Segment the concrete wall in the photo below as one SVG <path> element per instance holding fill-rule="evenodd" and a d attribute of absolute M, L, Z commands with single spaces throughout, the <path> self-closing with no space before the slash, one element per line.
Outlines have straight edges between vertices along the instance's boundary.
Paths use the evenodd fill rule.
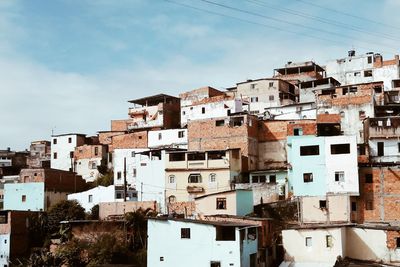
<path fill-rule="evenodd" d="M 10 258 L 10 248 L 11 238 L 10 234 L 0 234 L 0 266 L 8 266 Z"/>
<path fill-rule="evenodd" d="M 100 203 L 101 202 L 111 202 L 115 200 L 115 185 L 111 185 L 107 187 L 101 186 L 99 186 L 81 193 L 69 194 L 68 196 L 68 200 L 77 200 L 84 209 L 85 207 L 85 211 L 89 213 L 92 208 L 92 207 Z"/>
<path fill-rule="evenodd" d="M 51 161 L 51 168 L 63 170 L 68 171 L 73 168 L 74 164 L 74 157 L 71 158 L 70 153 L 75 151 L 75 147 L 83 145 L 85 142 L 85 137 L 81 135 L 64 135 L 60 136 L 52 136 L 51 147 L 51 154 L 52 152 Z M 57 139 L 57 144 L 53 144 L 55 139 Z M 55 160 L 55 154 L 53 153 L 57 153 L 57 157 Z M 71 142 L 68 141 L 71 140 Z"/>
<path fill-rule="evenodd" d="M 101 166 L 102 164 L 102 158 L 91 158 L 89 159 L 80 159 L 76 160 L 75 165 L 75 170 L 78 175 L 82 176 L 82 178 L 89 182 L 92 182 L 98 178 L 99 172 L 97 168 L 97 166 Z"/>
<path fill-rule="evenodd" d="M 44 182 L 39 182 L 37 183 L 28 183 L 6 184 L 4 186 L 4 210 L 18 210 L 45 211 L 45 201 Z M 22 195 L 26 196 L 25 201 L 22 201 Z"/>
<path fill-rule="evenodd" d="M 222 192 L 218 194 L 215 194 L 201 198 L 195 199 L 196 211 L 198 214 L 205 215 L 228 214 L 226 215 L 246 215 L 244 214 L 237 214 L 238 207 L 237 204 L 237 191 L 231 191 L 229 192 Z M 226 209 L 217 209 L 217 198 L 226 198 Z M 251 203 L 252 206 L 252 200 Z"/>
<path fill-rule="evenodd" d="M 114 185 L 123 185 L 124 181 L 124 158 L 126 158 L 126 177 L 128 185 L 132 185 L 136 183 L 135 169 L 137 174 L 137 168 L 135 158 L 135 153 L 143 151 L 147 149 L 141 149 L 135 148 L 133 149 L 114 149 L 113 154 L 113 159 L 114 181 Z M 120 173 L 120 179 L 118 177 Z"/>
<path fill-rule="evenodd" d="M 157 205 L 155 202 L 151 201 L 142 202 L 134 201 L 129 201 L 127 202 L 100 202 L 99 205 L 99 219 L 102 220 L 106 220 L 108 216 L 113 216 L 117 215 L 121 216 L 128 212 L 133 212 L 141 208 L 142 209 L 144 210 L 149 209 L 155 210 L 157 209 Z"/>
<path fill-rule="evenodd" d="M 192 223 L 188 222 L 168 221 L 159 221 L 150 219 L 148 222 L 148 244 L 147 263 L 149 267 L 170 266 L 170 267 L 183 266 L 201 267 L 210 266 L 210 261 L 221 261 L 221 267 L 236 266 L 249 267 L 248 264 L 241 265 L 240 239 L 239 231 L 236 231 L 236 241 L 216 241 L 216 231 L 214 226 L 210 225 Z M 181 228 L 190 228 L 190 239 L 181 239 Z M 161 240 L 168 240 L 168 245 L 158 241 Z M 159 260 L 163 256 L 163 261 Z"/>
<path fill-rule="evenodd" d="M 277 107 L 273 107 L 266 109 L 266 116 L 271 118 L 275 120 L 289 120 L 312 119 L 316 119 L 316 108 L 315 103 L 304 103 L 302 104 L 292 105 Z"/>
<path fill-rule="evenodd" d="M 166 130 L 148 131 L 148 147 L 151 148 L 168 147 L 187 148 L 188 138 L 187 133 L 187 129 L 170 129 Z M 180 133 L 182 137 L 179 137 L 179 133 Z"/>
<path fill-rule="evenodd" d="M 395 139 L 391 139 L 381 138 L 383 139 L 373 138 L 375 139 L 370 139 L 368 140 L 370 161 L 375 162 L 400 162 L 400 155 L 399 146 L 400 140 Z M 378 142 L 383 142 L 384 144 L 384 155 L 382 156 L 378 156 Z"/>
<path fill-rule="evenodd" d="M 285 254 L 284 258 L 285 262 L 292 262 L 308 264 L 304 266 L 333 266 L 338 256 L 345 256 L 345 252 L 343 249 L 344 242 L 342 238 L 342 232 L 346 230 L 343 228 L 327 228 L 323 229 L 303 229 L 283 230 L 282 235 L 283 245 L 285 249 Z M 333 247 L 327 247 L 327 236 L 331 236 Z M 311 246 L 306 246 L 306 238 L 311 236 Z M 288 265 L 280 265 L 284 267 Z"/>
<path fill-rule="evenodd" d="M 335 195 L 322 197 L 317 196 L 313 197 L 300 197 L 301 205 L 301 219 L 303 223 L 339 223 L 350 222 L 350 197 L 345 195 Z M 320 208 L 320 201 L 326 201 L 326 208 Z"/>

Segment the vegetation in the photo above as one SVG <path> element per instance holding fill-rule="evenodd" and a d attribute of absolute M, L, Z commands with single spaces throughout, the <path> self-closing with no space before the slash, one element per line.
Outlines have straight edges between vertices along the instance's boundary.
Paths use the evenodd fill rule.
<path fill-rule="evenodd" d="M 106 187 L 110 185 L 113 185 L 114 177 L 113 171 L 111 170 L 104 171 L 104 170 L 99 168 L 99 172 L 100 172 L 98 177 L 96 180 L 95 179 L 94 186 L 104 186 Z"/>
<path fill-rule="evenodd" d="M 61 229 L 60 224 L 61 221 L 77 220 L 81 220 L 85 219 L 85 210 L 77 201 L 73 200 L 62 200 L 50 208 L 48 212 L 47 219 L 48 217 L 47 228 L 48 232 L 52 235 L 56 235 L 59 234 Z"/>

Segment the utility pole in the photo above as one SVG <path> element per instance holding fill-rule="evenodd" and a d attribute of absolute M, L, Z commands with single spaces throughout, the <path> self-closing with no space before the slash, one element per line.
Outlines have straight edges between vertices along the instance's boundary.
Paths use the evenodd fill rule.
<path fill-rule="evenodd" d="M 124 170 L 123 174 L 124 178 L 124 202 L 126 202 L 127 190 L 127 181 L 126 176 L 127 172 L 126 167 L 126 157 L 124 157 Z"/>
<path fill-rule="evenodd" d="M 139 201 L 142 201 L 143 197 L 143 182 L 141 182 L 141 198 L 140 196 L 141 200 Z"/>

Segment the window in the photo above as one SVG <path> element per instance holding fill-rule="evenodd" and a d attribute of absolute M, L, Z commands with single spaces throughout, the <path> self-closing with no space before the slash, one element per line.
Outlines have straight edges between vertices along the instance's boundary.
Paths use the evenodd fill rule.
<path fill-rule="evenodd" d="M 317 145 L 314 145 L 310 146 L 301 146 L 300 149 L 300 156 L 306 156 L 319 155 L 319 146 Z"/>
<path fill-rule="evenodd" d="M 136 168 L 133 168 L 133 177 L 136 177 L 137 173 L 137 172 Z"/>
<path fill-rule="evenodd" d="M 215 227 L 216 231 L 216 240 L 219 241 L 233 241 L 236 239 L 235 236 L 235 227 L 231 226 L 217 226 Z M 243 232 L 244 234 L 244 230 L 241 230 L 241 234 Z"/>
<path fill-rule="evenodd" d="M 122 194 L 119 192 L 117 192 L 116 195 L 116 199 L 121 199 L 122 198 Z"/>
<path fill-rule="evenodd" d="M 224 126 L 225 122 L 224 120 L 216 120 L 216 125 L 217 127 L 222 126 Z"/>
<path fill-rule="evenodd" d="M 327 201 L 325 200 L 320 200 L 319 203 L 319 208 L 322 209 L 326 209 L 327 207 Z"/>
<path fill-rule="evenodd" d="M 382 93 L 382 86 L 374 86 L 374 92 L 377 93 Z"/>
<path fill-rule="evenodd" d="M 365 209 L 368 210 L 373 210 L 374 208 L 374 204 L 372 199 L 368 199 L 366 200 Z"/>
<path fill-rule="evenodd" d="M 398 151 L 400 154 L 400 143 L 398 143 Z"/>
<path fill-rule="evenodd" d="M 373 183 L 373 175 L 369 173 L 367 174 L 365 174 L 365 183 Z"/>
<path fill-rule="evenodd" d="M 331 235 L 326 235 L 326 247 L 328 248 L 332 248 L 333 246 L 333 239 Z"/>
<path fill-rule="evenodd" d="M 57 159 L 57 152 L 54 152 L 53 154 L 53 158 L 56 159 Z"/>
<path fill-rule="evenodd" d="M 209 151 L 208 154 L 208 160 L 213 160 L 224 159 L 225 156 L 226 158 L 226 152 L 224 151 Z"/>
<path fill-rule="evenodd" d="M 72 138 L 70 136 L 68 139 L 68 143 L 72 143 Z"/>
<path fill-rule="evenodd" d="M 344 172 L 342 171 L 339 171 L 335 172 L 335 182 L 344 182 Z"/>
<path fill-rule="evenodd" d="M 276 183 L 276 175 L 270 175 L 269 178 L 269 183 Z"/>
<path fill-rule="evenodd" d="M 332 144 L 331 147 L 331 154 L 350 154 L 350 144 Z"/>
<path fill-rule="evenodd" d="M 131 153 L 131 157 L 135 157 L 135 152 L 133 150 Z"/>
<path fill-rule="evenodd" d="M 91 203 L 93 202 L 93 195 L 88 195 L 88 202 Z"/>
<path fill-rule="evenodd" d="M 365 111 L 359 111 L 359 119 L 362 120 L 366 118 L 366 114 Z"/>
<path fill-rule="evenodd" d="M 384 154 L 384 142 L 378 142 L 377 145 L 377 150 L 378 150 L 377 152 L 378 156 L 383 156 Z"/>
<path fill-rule="evenodd" d="M 372 70 L 367 70 L 365 71 L 364 72 L 364 77 L 372 77 Z"/>
<path fill-rule="evenodd" d="M 26 195 L 22 195 L 22 202 L 26 202 Z"/>
<path fill-rule="evenodd" d="M 216 209 L 226 209 L 226 198 L 217 198 L 216 201 Z"/>
<path fill-rule="evenodd" d="M 169 161 L 185 161 L 185 153 L 170 153 L 169 156 Z"/>
<path fill-rule="evenodd" d="M 202 181 L 202 179 L 201 174 L 190 174 L 188 178 L 188 183 L 201 183 Z"/>
<path fill-rule="evenodd" d="M 304 183 L 314 182 L 313 181 L 313 174 L 311 173 L 304 173 L 303 176 Z"/>
<path fill-rule="evenodd" d="M 70 158 L 74 158 L 74 152 L 72 150 L 70 153 Z"/>
<path fill-rule="evenodd" d="M 53 139 L 53 143 L 54 145 L 57 144 L 57 139 L 55 139 L 57 138 Z"/>
<path fill-rule="evenodd" d="M 269 101 L 273 101 L 274 99 L 274 95 L 269 95 Z"/>
<path fill-rule="evenodd" d="M 158 133 L 158 140 L 161 140 L 162 138 L 162 133 Z"/>
<path fill-rule="evenodd" d="M 356 77 L 360 77 L 361 75 L 361 73 L 359 72 L 354 72 L 354 76 Z"/>
<path fill-rule="evenodd" d="M 251 97 L 251 102 L 254 103 L 254 102 L 258 102 L 258 97 Z"/>
<path fill-rule="evenodd" d="M 6 224 L 8 221 L 8 212 L 6 211 L 1 211 L 0 214 L 0 224 Z"/>
<path fill-rule="evenodd" d="M 182 111 L 182 115 L 185 115 L 185 111 Z"/>
<path fill-rule="evenodd" d="M 184 138 L 184 136 L 185 132 L 183 131 L 179 131 L 178 134 L 178 138 Z"/>
<path fill-rule="evenodd" d="M 164 261 L 164 257 L 160 257 L 160 261 Z"/>
<path fill-rule="evenodd" d="M 176 201 L 176 196 L 172 195 L 168 197 L 168 202 L 171 203 L 175 203 Z"/>
<path fill-rule="evenodd" d="M 353 212 L 357 211 L 357 204 L 354 200 L 352 203 L 351 201 L 351 211 Z"/>
<path fill-rule="evenodd" d="M 174 184 L 175 182 L 175 177 L 176 179 L 175 175 L 169 175 L 168 180 L 168 181 L 170 184 Z"/>
<path fill-rule="evenodd" d="M 306 247 L 311 247 L 312 245 L 312 238 L 310 237 L 306 237 L 305 239 L 305 243 Z"/>
<path fill-rule="evenodd" d="M 91 169 L 97 169 L 97 164 L 94 160 L 93 162 L 90 162 L 89 165 Z"/>
<path fill-rule="evenodd" d="M 250 87 L 251 89 L 255 89 L 256 85 L 256 83 L 252 84 L 250 84 Z"/>
<path fill-rule="evenodd" d="M 294 128 L 294 136 L 298 136 L 303 135 L 303 133 L 302 128 Z"/>
<path fill-rule="evenodd" d="M 95 147 L 94 150 L 94 155 L 97 156 L 98 156 L 99 152 L 99 148 L 97 147 Z"/>
<path fill-rule="evenodd" d="M 216 181 L 216 174 L 215 173 L 211 173 L 209 176 L 209 182 L 211 183 L 215 183 Z"/>
<path fill-rule="evenodd" d="M 400 238 L 398 237 L 394 239 L 396 239 L 396 248 L 400 248 Z"/>
<path fill-rule="evenodd" d="M 269 82 L 269 87 L 273 87 L 274 86 L 274 82 Z"/>
<path fill-rule="evenodd" d="M 205 107 L 202 107 L 202 114 L 205 114 Z"/>
<path fill-rule="evenodd" d="M 181 228 L 181 238 L 184 239 L 190 239 L 190 228 Z"/>
<path fill-rule="evenodd" d="M 218 261 L 219 262 L 215 261 L 211 261 L 210 263 L 210 267 L 221 267 L 221 263 Z"/>
<path fill-rule="evenodd" d="M 122 178 L 122 174 L 119 170 L 119 172 L 117 172 L 117 179 L 121 179 Z"/>
<path fill-rule="evenodd" d="M 372 62 L 372 56 L 368 56 L 367 59 L 368 64 L 371 64 Z"/>
<path fill-rule="evenodd" d="M 191 161 L 198 161 L 205 160 L 205 153 L 190 153 L 192 154 L 188 154 L 188 160 Z"/>

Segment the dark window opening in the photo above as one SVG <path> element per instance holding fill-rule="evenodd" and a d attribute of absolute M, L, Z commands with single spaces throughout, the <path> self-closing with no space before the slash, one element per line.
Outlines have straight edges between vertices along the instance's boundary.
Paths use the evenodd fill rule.
<path fill-rule="evenodd" d="M 365 71 L 364 72 L 364 77 L 372 77 L 372 70 L 367 70 Z"/>
<path fill-rule="evenodd" d="M 72 150 L 70 153 L 70 158 L 74 158 L 74 152 Z"/>
<path fill-rule="evenodd" d="M 303 134 L 302 129 L 303 128 L 294 128 L 294 136 L 299 136 Z"/>
<path fill-rule="evenodd" d="M 202 181 L 202 179 L 201 174 L 190 174 L 188 178 L 188 183 L 201 183 Z"/>
<path fill-rule="evenodd" d="M 72 143 L 72 138 L 70 136 L 68 139 L 68 143 Z"/>
<path fill-rule="evenodd" d="M 326 209 L 327 207 L 327 201 L 325 200 L 320 200 L 319 203 L 319 208 L 322 209 Z"/>
<path fill-rule="evenodd" d="M 216 209 L 227 209 L 226 202 L 226 198 L 217 198 L 216 201 Z"/>
<path fill-rule="evenodd" d="M 365 183 L 373 183 L 373 175 L 371 174 L 365 174 Z"/>
<path fill-rule="evenodd" d="M 216 226 L 216 240 L 219 241 L 235 241 L 235 227 L 229 226 Z"/>
<path fill-rule="evenodd" d="M 219 262 L 215 261 L 211 261 L 210 263 L 210 267 L 221 267 L 221 263 L 218 261 Z"/>
<path fill-rule="evenodd" d="M 231 118 L 230 125 L 233 126 L 242 126 L 244 123 L 244 118 L 242 117 L 233 117 L 235 118 Z"/>
<path fill-rule="evenodd" d="M 208 159 L 211 160 L 223 159 L 226 155 L 226 152 L 224 151 L 212 151 L 208 152 Z"/>
<path fill-rule="evenodd" d="M 382 86 L 374 86 L 374 92 L 377 93 L 382 93 Z"/>
<path fill-rule="evenodd" d="M 121 172 L 117 172 L 117 179 L 121 179 L 122 177 L 122 176 Z"/>
<path fill-rule="evenodd" d="M 331 154 L 350 154 L 350 144 L 334 144 L 332 145 L 331 146 Z"/>
<path fill-rule="evenodd" d="M 53 144 L 57 144 L 57 139 L 53 139 Z"/>
<path fill-rule="evenodd" d="M 56 159 L 57 159 L 57 155 L 58 157 L 57 152 L 54 152 L 53 154 L 53 158 Z"/>
<path fill-rule="evenodd" d="M 367 59 L 368 64 L 371 64 L 372 62 L 372 56 L 368 56 Z"/>
<path fill-rule="evenodd" d="M 398 151 L 400 154 L 400 143 L 398 143 Z"/>
<path fill-rule="evenodd" d="M 313 174 L 311 173 L 303 173 L 303 179 L 304 183 L 314 182 L 313 181 Z"/>
<path fill-rule="evenodd" d="M 300 149 L 300 156 L 304 156 L 319 155 L 319 146 L 317 145 L 314 145 L 310 146 L 301 146 Z"/>
<path fill-rule="evenodd" d="M 183 138 L 184 137 L 184 133 L 186 132 L 182 131 L 179 131 L 178 134 L 178 138 Z"/>
<path fill-rule="evenodd" d="M 224 126 L 225 122 L 224 120 L 216 120 L 215 124 L 216 124 L 217 127 L 222 126 Z"/>
<path fill-rule="evenodd" d="M 169 161 L 185 161 L 185 153 L 170 153 L 169 156 Z"/>
<path fill-rule="evenodd" d="M 383 156 L 384 154 L 384 142 L 378 142 L 377 144 L 378 148 L 378 152 L 377 150 L 378 156 Z"/>
<path fill-rule="evenodd" d="M 186 156 L 188 156 L 188 160 L 191 161 L 198 161 L 205 160 L 205 153 L 191 153 Z"/>
<path fill-rule="evenodd" d="M 276 183 L 276 175 L 270 175 L 269 178 L 269 183 Z"/>
<path fill-rule="evenodd" d="M 99 152 L 99 148 L 97 147 L 95 147 L 94 152 L 95 156 L 98 156 Z"/>
<path fill-rule="evenodd" d="M 396 240 L 396 248 L 400 248 L 400 237 L 397 237 Z"/>
<path fill-rule="evenodd" d="M 8 221 L 8 212 L 6 212 L 2 211 L 1 213 L 0 211 L 0 224 L 6 224 Z"/>
<path fill-rule="evenodd" d="M 205 114 L 205 107 L 202 107 L 202 114 Z"/>
<path fill-rule="evenodd" d="M 355 212 L 356 210 L 357 212 L 357 203 L 353 201 L 352 203 L 351 201 L 351 211 Z"/>
<path fill-rule="evenodd" d="M 366 155 L 366 148 L 365 144 L 359 144 L 358 143 L 357 148 L 358 155 Z"/>
<path fill-rule="evenodd" d="M 181 238 L 184 239 L 190 239 L 190 228 L 181 228 Z"/>

